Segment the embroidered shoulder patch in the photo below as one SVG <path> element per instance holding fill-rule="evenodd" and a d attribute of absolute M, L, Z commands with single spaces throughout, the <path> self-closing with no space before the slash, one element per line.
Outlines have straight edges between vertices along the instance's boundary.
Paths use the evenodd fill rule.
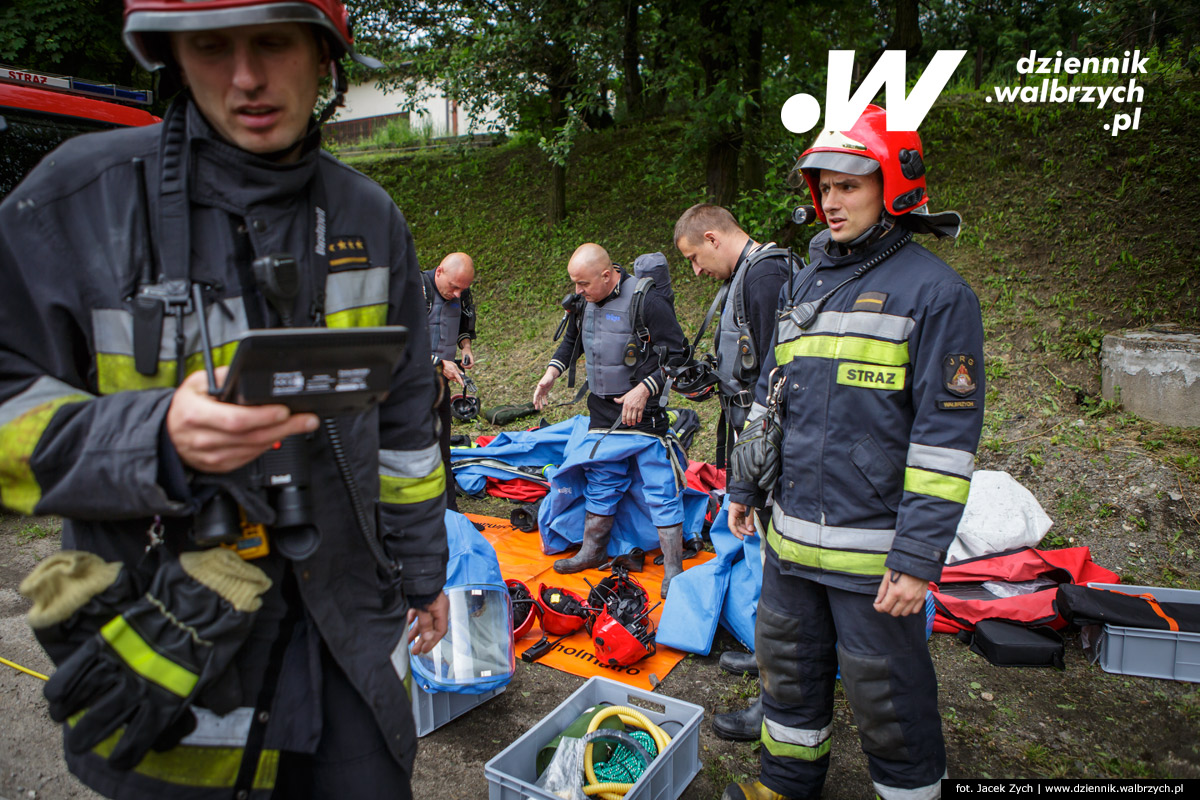
<path fill-rule="evenodd" d="M 977 388 L 976 360 L 974 355 L 961 354 L 946 354 L 943 359 L 945 388 L 950 392 L 961 397 L 967 396 L 975 392 Z"/>
<path fill-rule="evenodd" d="M 887 297 L 887 293 L 872 291 L 859 294 L 855 301 L 851 311 L 882 312 Z"/>
<path fill-rule="evenodd" d="M 364 238 L 360 236 L 335 236 L 330 238 L 327 248 L 330 270 L 334 271 L 357 268 L 369 264 L 369 259 Z"/>

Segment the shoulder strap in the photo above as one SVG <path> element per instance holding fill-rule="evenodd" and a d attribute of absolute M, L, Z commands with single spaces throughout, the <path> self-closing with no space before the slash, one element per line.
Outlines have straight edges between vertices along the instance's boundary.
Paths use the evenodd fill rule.
<path fill-rule="evenodd" d="M 654 279 L 649 276 L 638 279 L 630 305 L 630 317 L 635 336 L 644 343 L 649 341 L 649 331 L 645 323 L 644 304 L 646 294 L 656 285 Z"/>
<path fill-rule="evenodd" d="M 782 258 L 788 262 L 789 269 L 795 268 L 792 262 L 794 258 L 791 250 L 775 246 L 763 248 L 751 254 L 747 259 L 745 267 L 746 273 L 742 279 L 742 286 L 749 277 L 749 271 L 757 264 L 769 258 Z M 734 311 L 736 323 L 741 327 L 747 323 L 747 317 L 744 291 L 734 292 Z"/>

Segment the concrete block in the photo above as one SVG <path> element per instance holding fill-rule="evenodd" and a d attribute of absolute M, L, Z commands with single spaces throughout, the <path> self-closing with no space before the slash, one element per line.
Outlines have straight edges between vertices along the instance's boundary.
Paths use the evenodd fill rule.
<path fill-rule="evenodd" d="M 1200 427 L 1200 333 L 1171 326 L 1158 326 L 1145 330 L 1130 331 L 1104 336 L 1101 355 L 1102 379 L 1102 394 L 1105 399 L 1119 401 L 1125 409 L 1147 419 L 1175 426 Z"/>

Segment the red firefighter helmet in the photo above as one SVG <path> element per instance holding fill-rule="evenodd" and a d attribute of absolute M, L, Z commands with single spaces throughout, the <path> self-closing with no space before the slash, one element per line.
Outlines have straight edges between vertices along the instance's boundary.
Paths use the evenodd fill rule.
<path fill-rule="evenodd" d="M 541 607 L 542 628 L 547 635 L 564 635 L 573 633 L 583 627 L 592 617 L 591 610 L 578 594 L 561 587 L 548 587 L 544 584 L 540 584 L 536 600 Z"/>
<path fill-rule="evenodd" d="M 506 579 L 505 583 L 512 599 L 513 617 L 513 641 L 516 642 L 528 634 L 536 621 L 541 618 L 542 608 L 536 601 L 526 585 L 521 581 L 513 579 Z"/>
<path fill-rule="evenodd" d="M 626 666 L 636 662 L 655 652 L 654 631 L 653 622 L 646 616 L 628 626 L 610 614 L 606 607 L 596 619 L 591 630 L 596 658 L 601 664 L 609 666 Z"/>
<path fill-rule="evenodd" d="M 886 211 L 893 215 L 907 214 L 928 203 L 922 145 L 917 131 L 888 131 L 886 123 L 886 110 L 874 105 L 868 105 L 855 124 L 847 131 L 824 130 L 799 158 L 789 177 L 789 183 L 798 187 L 801 173 L 808 185 L 820 221 L 826 222 L 819 191 L 819 173 L 821 169 L 857 175 L 865 175 L 880 170 L 883 184 L 883 198 Z"/>
<path fill-rule="evenodd" d="M 357 53 L 354 48 L 347 10 L 341 0 L 125 0 L 123 35 L 126 45 L 144 68 L 153 71 L 165 66 L 163 44 L 154 45 L 154 34 L 227 28 L 277 22 L 296 22 L 316 25 L 325 31 L 338 52 L 333 53 L 335 59 L 344 54 L 373 69 L 383 65 L 376 59 Z"/>

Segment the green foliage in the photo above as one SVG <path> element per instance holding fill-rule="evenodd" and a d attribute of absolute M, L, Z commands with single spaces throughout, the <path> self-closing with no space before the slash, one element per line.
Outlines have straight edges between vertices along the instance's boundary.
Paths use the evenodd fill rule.
<path fill-rule="evenodd" d="M 12 0 L 0 13 L 0 62 L 26 69 L 72 75 L 97 81 L 142 86 L 150 86 L 150 76 L 139 68 L 124 46 L 121 36 L 123 4 L 121 0 Z"/>

